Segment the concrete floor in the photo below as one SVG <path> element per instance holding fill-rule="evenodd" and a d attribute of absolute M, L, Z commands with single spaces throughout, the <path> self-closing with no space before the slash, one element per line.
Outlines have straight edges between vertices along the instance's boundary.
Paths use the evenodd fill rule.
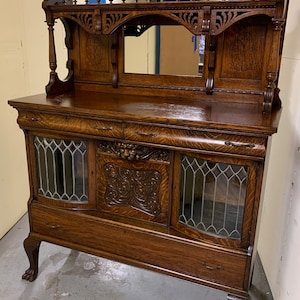
<path fill-rule="evenodd" d="M 47 243 L 41 243 L 39 263 L 39 276 L 34 282 L 30 283 L 21 279 L 22 274 L 28 267 L 28 260 L 22 245 L 23 241 L 28 233 L 28 225 L 27 214 L 12 228 L 12 230 L 0 240 L 0 300 L 129 300 L 226 300 L 226 293 L 179 279 L 119 263 Z M 254 278 L 251 290 L 251 300 L 269 300 L 273 299 L 265 279 L 261 265 L 257 264 L 254 274 Z"/>

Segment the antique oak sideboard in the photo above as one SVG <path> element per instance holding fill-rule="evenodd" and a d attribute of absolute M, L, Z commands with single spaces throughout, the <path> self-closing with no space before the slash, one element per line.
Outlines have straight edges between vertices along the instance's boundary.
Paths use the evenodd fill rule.
<path fill-rule="evenodd" d="M 281 108 L 277 84 L 288 1 L 274 0 L 123 1 L 92 1 L 44 0 L 43 6 L 49 31 L 49 53 L 50 79 L 44 94 L 8 101 L 18 112 L 18 124 L 25 133 L 30 185 L 30 198 L 28 202 L 30 233 L 23 243 L 31 265 L 22 277 L 31 282 L 38 276 L 38 258 L 40 242 L 46 241 L 133 265 L 150 269 L 226 291 L 229 299 L 247 299 L 256 252 L 256 245 L 261 203 L 260 196 L 269 137 L 277 131 Z M 66 35 L 67 62 L 68 76 L 63 80 L 58 77 L 54 27 L 57 21 L 62 21 Z M 137 62 L 139 55 L 147 57 L 147 68 L 136 71 L 128 61 L 130 57 Z M 170 49 L 164 45 L 177 40 L 182 44 Z M 146 36 L 147 44 L 146 51 L 140 39 Z M 187 53 L 178 46 L 188 48 Z M 193 56 L 192 63 L 186 61 Z"/>

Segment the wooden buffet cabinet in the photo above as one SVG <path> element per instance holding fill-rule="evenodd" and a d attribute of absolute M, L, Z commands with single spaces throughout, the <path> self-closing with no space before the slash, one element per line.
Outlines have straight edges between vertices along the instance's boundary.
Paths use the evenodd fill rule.
<path fill-rule="evenodd" d="M 275 0 L 183 1 L 117 2 L 84 1 L 44 0 L 43 6 L 49 31 L 50 80 L 45 94 L 8 101 L 18 112 L 18 123 L 25 133 L 31 194 L 28 204 L 30 234 L 23 243 L 31 265 L 22 277 L 32 282 L 37 277 L 39 247 L 42 240 L 175 276 L 226 291 L 230 298 L 248 299 L 248 293 L 256 250 L 257 230 L 259 221 L 260 197 L 268 140 L 277 130 L 281 107 L 277 83 L 287 7 L 287 1 Z M 164 27 L 183 28 L 190 34 L 195 47 L 194 52 L 196 73 L 190 75 L 159 73 L 162 56 L 159 47 L 163 42 L 160 32 Z M 136 46 L 130 54 L 125 42 L 128 37 L 137 38 L 145 34 L 154 27 L 155 68 L 153 72 L 132 72 L 124 67 L 128 56 L 137 57 L 142 48 Z M 55 23 L 60 18 L 66 33 L 68 77 L 62 81 L 56 72 L 57 64 L 54 33 Z M 181 50 L 173 49 L 178 56 L 177 60 L 182 63 Z M 170 63 L 176 65 L 176 59 Z"/>

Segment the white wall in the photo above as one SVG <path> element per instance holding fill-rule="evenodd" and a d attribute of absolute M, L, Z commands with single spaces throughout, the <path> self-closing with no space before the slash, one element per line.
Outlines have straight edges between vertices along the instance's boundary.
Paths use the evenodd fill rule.
<path fill-rule="evenodd" d="M 17 112 L 7 104 L 7 100 L 44 91 L 44 87 L 48 80 L 48 62 L 47 53 L 48 49 L 47 28 L 44 22 L 44 13 L 41 7 L 42 0 L 33 0 L 29 1 L 21 0 L 3 1 L 0 12 L 0 142 L 0 192 L 0 238 L 7 232 L 26 211 L 26 205 L 29 195 L 27 168 L 25 150 L 24 135 L 16 123 Z"/>
<path fill-rule="evenodd" d="M 258 248 L 275 300 L 296 300 L 300 299 L 299 285 L 300 281 L 300 258 L 299 254 L 300 238 L 300 118 L 300 0 L 290 0 L 290 4 L 286 32 L 279 85 L 281 89 L 281 98 L 283 102 L 283 110 L 278 133 L 272 139 L 266 182 L 262 218 Z"/>

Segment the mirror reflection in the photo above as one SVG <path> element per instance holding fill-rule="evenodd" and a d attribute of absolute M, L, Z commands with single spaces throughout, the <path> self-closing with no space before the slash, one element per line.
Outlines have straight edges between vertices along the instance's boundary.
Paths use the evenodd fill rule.
<path fill-rule="evenodd" d="M 195 36 L 184 27 L 179 25 L 160 25 L 148 27 L 143 25 L 131 26 L 124 29 L 124 69 L 125 73 L 152 74 L 169 75 L 202 76 L 204 59 L 205 39 L 205 35 Z"/>

